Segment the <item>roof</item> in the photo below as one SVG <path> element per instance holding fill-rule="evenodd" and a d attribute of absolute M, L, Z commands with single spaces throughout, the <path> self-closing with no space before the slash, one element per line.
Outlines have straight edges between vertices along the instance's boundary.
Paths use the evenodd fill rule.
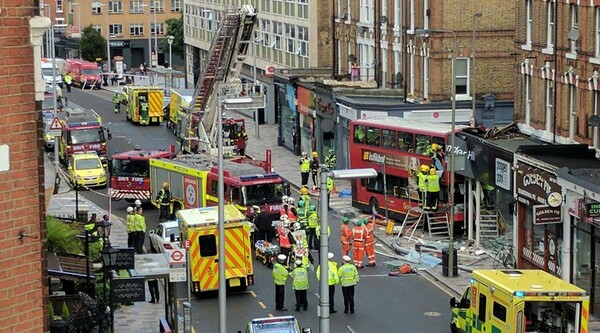
<path fill-rule="evenodd" d="M 577 168 L 571 169 L 567 167 L 563 167 L 556 170 L 555 173 L 558 177 L 566 180 L 572 183 L 580 186 L 585 189 L 592 191 L 596 193 L 600 193 L 600 163 L 593 163 L 593 165 L 589 165 L 589 167 L 581 168 Z"/>
<path fill-rule="evenodd" d="M 216 206 L 180 210 L 177 212 L 177 216 L 180 221 L 185 221 L 190 226 L 199 226 L 217 224 L 219 220 L 218 217 L 218 207 Z M 233 205 L 224 205 L 224 222 L 229 223 L 245 221 L 246 217 Z"/>
<path fill-rule="evenodd" d="M 73 154 L 73 159 L 99 159 L 99 157 L 97 153 L 95 152 L 77 152 Z"/>
<path fill-rule="evenodd" d="M 549 292 L 556 291 L 585 293 L 584 290 L 546 272 L 541 270 L 475 270 L 472 274 L 473 278 L 490 286 L 492 280 L 496 289 L 501 289 L 505 292 L 511 294 L 516 291 L 533 292 L 541 292 L 539 291 Z"/>
<path fill-rule="evenodd" d="M 173 163 L 188 167 L 201 168 L 202 170 L 209 171 L 218 165 L 218 159 L 215 157 L 198 154 L 191 154 L 187 155 L 181 155 L 172 160 Z M 233 177 L 238 177 L 247 175 L 264 174 L 264 170 L 257 166 L 245 163 L 238 163 L 231 161 L 225 160 L 223 161 L 224 169 Z"/>
<path fill-rule="evenodd" d="M 556 169 L 564 167 L 575 169 L 600 167 L 600 161 L 595 158 L 595 150 L 589 148 L 589 146 L 584 144 L 562 144 L 558 145 L 521 145 L 516 152 L 521 154 L 538 160 L 552 166 Z"/>
<path fill-rule="evenodd" d="M 367 126 L 373 124 L 383 126 L 399 127 L 414 130 L 420 130 L 431 133 L 444 134 L 450 133 L 452 125 L 447 123 L 427 122 L 417 120 L 394 117 L 379 117 L 375 118 L 353 120 L 352 124 L 365 125 Z M 457 125 L 456 130 L 466 127 Z"/>
<path fill-rule="evenodd" d="M 146 160 L 151 157 L 154 158 L 168 158 L 172 155 L 169 151 L 163 150 L 152 150 L 152 151 L 137 149 L 132 150 L 120 153 L 116 153 L 110 157 L 113 159 L 123 159 L 142 160 Z"/>
<path fill-rule="evenodd" d="M 87 272 L 86 267 L 86 262 L 89 264 L 89 280 L 95 280 L 95 274 L 93 264 L 91 261 L 87 261 L 84 255 L 66 254 L 58 254 L 49 252 L 47 256 L 48 274 L 53 277 L 70 280 L 87 280 L 86 276 Z"/>

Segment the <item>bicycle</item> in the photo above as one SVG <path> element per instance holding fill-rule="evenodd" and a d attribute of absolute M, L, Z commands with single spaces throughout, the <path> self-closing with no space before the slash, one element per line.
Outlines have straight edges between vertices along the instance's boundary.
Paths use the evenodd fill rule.
<path fill-rule="evenodd" d="M 502 245 L 502 249 L 498 252 L 494 258 L 493 264 L 493 268 L 496 269 L 502 265 L 506 269 L 516 269 L 516 259 L 513 253 L 513 247 L 511 243 L 506 243 Z"/>

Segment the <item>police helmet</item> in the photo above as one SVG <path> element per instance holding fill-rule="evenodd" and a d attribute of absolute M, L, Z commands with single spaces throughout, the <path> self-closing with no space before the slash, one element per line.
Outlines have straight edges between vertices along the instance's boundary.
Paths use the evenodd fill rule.
<path fill-rule="evenodd" d="M 300 260 L 296 260 L 296 263 L 295 261 L 296 266 L 301 266 L 302 265 L 302 261 Z"/>

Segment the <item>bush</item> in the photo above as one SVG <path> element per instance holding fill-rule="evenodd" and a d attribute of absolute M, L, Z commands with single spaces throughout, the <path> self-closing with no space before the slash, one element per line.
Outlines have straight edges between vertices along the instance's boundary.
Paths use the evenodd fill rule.
<path fill-rule="evenodd" d="M 82 254 L 82 247 L 77 237 L 81 232 L 76 228 L 54 217 L 47 216 L 46 221 L 47 237 L 47 241 L 46 245 L 49 252 L 58 252 L 74 254 Z"/>

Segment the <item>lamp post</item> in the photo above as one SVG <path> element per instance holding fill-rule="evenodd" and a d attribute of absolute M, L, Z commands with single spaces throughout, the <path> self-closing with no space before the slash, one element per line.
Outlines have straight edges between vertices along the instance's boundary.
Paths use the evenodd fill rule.
<path fill-rule="evenodd" d="M 104 301 L 106 298 L 106 280 L 107 274 L 109 277 L 110 290 L 109 301 L 110 313 L 110 317 L 111 333 L 114 333 L 114 314 L 112 292 L 112 273 L 110 272 L 112 268 L 116 263 L 118 250 L 113 248 L 109 243 L 105 243 L 105 247 L 101 250 L 101 254 L 103 262 L 103 268 L 104 276 L 103 281 L 104 287 L 103 291 Z"/>
<path fill-rule="evenodd" d="M 254 38 L 253 41 L 253 81 L 256 88 L 257 82 L 257 74 L 256 55 L 256 44 L 261 41 L 260 40 L 259 38 Z M 255 136 L 256 138 L 260 138 L 259 122 L 259 113 L 258 108 L 254 109 L 255 131 Z"/>
<path fill-rule="evenodd" d="M 329 171 L 326 166 L 322 166 L 320 177 L 320 206 L 321 226 L 320 235 L 328 235 L 328 220 L 327 193 L 327 189 L 326 185 L 328 177 L 336 179 L 377 178 L 377 171 L 371 168 L 361 169 L 339 170 L 333 170 Z M 329 320 L 330 316 L 330 307 L 328 277 L 329 272 L 328 261 L 329 246 L 328 243 L 328 237 L 321 237 L 320 244 L 320 256 L 319 258 L 321 267 L 320 270 L 319 295 L 319 333 L 329 333 L 330 324 Z"/>
<path fill-rule="evenodd" d="M 111 70 L 111 63 L 110 42 L 110 36 L 109 15 L 109 4 L 101 4 L 99 5 L 106 8 L 106 30 L 107 32 L 106 37 L 107 45 L 106 43 L 107 51 L 107 55 L 108 71 L 110 74 Z"/>
<path fill-rule="evenodd" d="M 478 12 L 473 15 L 472 28 L 472 54 L 471 77 L 472 101 L 472 107 L 473 117 L 475 117 L 476 97 L 475 86 L 476 82 L 475 77 L 476 73 L 475 68 L 475 61 L 476 43 L 476 39 L 477 19 L 483 16 L 481 12 Z"/>
<path fill-rule="evenodd" d="M 151 55 L 152 51 L 151 38 L 151 33 L 150 14 L 150 5 L 144 4 L 139 5 L 142 7 L 148 7 L 149 9 L 147 16 L 148 32 L 148 63 L 151 67 L 152 63 L 152 60 Z"/>
<path fill-rule="evenodd" d="M 167 40 L 169 47 L 169 68 L 172 68 L 172 45 L 174 40 L 174 36 L 170 35 L 167 36 Z"/>
<path fill-rule="evenodd" d="M 452 73 L 451 86 L 452 84 L 451 95 L 452 100 L 451 107 L 451 128 L 450 147 L 451 145 L 449 160 L 450 183 L 448 196 L 449 216 L 449 224 L 448 271 L 448 277 L 454 277 L 454 251 L 453 237 L 454 231 L 454 203 L 455 181 L 455 156 L 454 152 L 455 144 L 456 118 L 456 60 L 457 40 L 455 31 L 435 29 L 415 29 L 415 35 L 425 36 L 434 33 L 448 33 L 452 34 Z"/>
<path fill-rule="evenodd" d="M 152 66 L 155 67 L 158 65 L 158 52 L 157 35 L 158 31 L 157 26 L 157 19 L 156 14 L 157 10 L 156 5 L 156 0 L 152 0 L 153 7 L 154 21 L 154 47 L 156 59 L 156 66 Z"/>

